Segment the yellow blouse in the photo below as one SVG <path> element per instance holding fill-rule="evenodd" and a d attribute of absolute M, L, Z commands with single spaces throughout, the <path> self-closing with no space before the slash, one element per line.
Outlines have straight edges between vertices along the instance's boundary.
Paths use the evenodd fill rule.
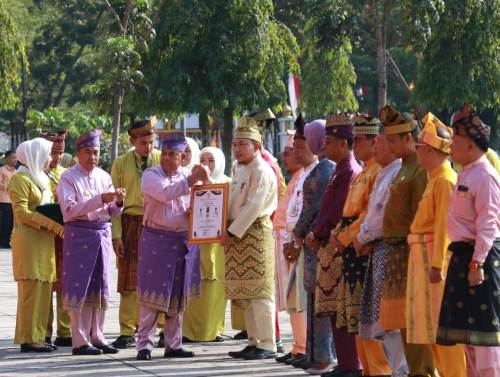
<path fill-rule="evenodd" d="M 12 236 L 12 248 L 14 280 L 31 279 L 49 282 L 56 281 L 55 253 L 54 244 L 54 235 L 42 228 L 40 223 L 34 215 L 36 206 L 40 205 L 42 200 L 42 194 L 40 190 L 27 174 L 21 172 L 15 174 L 9 185 L 9 190 L 13 208 L 14 216 L 14 226 Z"/>
<path fill-rule="evenodd" d="M 381 169 L 380 165 L 375 162 L 373 158 L 366 162 L 361 172 L 351 185 L 343 211 L 343 217 L 357 217 L 357 220 L 341 231 L 337 236 L 338 240 L 346 247 L 351 244 L 359 232 L 361 224 L 363 223 L 367 213 L 370 195 L 375 183 L 377 175 Z"/>
<path fill-rule="evenodd" d="M 445 261 L 447 249 L 450 241 L 448 237 L 447 230 L 448 204 L 452 190 L 457 181 L 457 175 L 452 168 L 450 163 L 447 161 L 432 171 L 428 175 L 428 182 L 419 205 L 414 219 L 410 229 L 412 234 L 433 234 L 433 248 L 432 267 L 443 269 Z"/>

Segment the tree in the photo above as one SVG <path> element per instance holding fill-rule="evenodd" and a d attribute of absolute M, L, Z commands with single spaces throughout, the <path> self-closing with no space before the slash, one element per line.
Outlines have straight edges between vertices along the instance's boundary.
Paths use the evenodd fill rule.
<path fill-rule="evenodd" d="M 320 0 L 310 4 L 309 15 L 304 27 L 302 42 L 301 66 L 302 74 L 301 97 L 301 110 L 304 110 L 309 118 L 321 117 L 327 114 L 347 110 L 354 110 L 358 109 L 358 103 L 354 95 L 352 88 L 356 81 L 356 75 L 350 59 L 351 47 L 349 36 L 350 18 L 344 5 L 336 1 L 326 0 Z"/>
<path fill-rule="evenodd" d="M 498 111 L 500 100 L 500 0 L 445 0 L 445 11 L 442 15 L 440 20 L 433 29 L 432 35 L 423 53 L 422 58 L 418 71 L 418 80 L 416 86 L 416 97 L 417 101 L 440 110 L 450 110 L 461 105 L 465 102 L 473 103 L 479 110 L 490 108 Z"/>
<path fill-rule="evenodd" d="M 290 71 L 298 71 L 297 57 L 298 49 L 294 36 L 286 26 L 274 18 L 272 0 L 235 1 L 213 0 L 203 2 L 191 1 L 164 2 L 156 29 L 158 34 L 152 45 L 146 64 L 146 75 L 153 109 L 175 113 L 192 112 L 206 113 L 211 110 L 222 111 L 224 120 L 223 148 L 230 156 L 234 113 L 261 108 L 279 106 L 286 98 L 286 87 L 283 78 Z"/>
<path fill-rule="evenodd" d="M 142 56 L 149 48 L 148 43 L 153 39 L 155 32 L 152 26 L 152 21 L 149 16 L 151 9 L 149 0 L 105 0 L 108 14 L 111 18 L 110 31 L 111 37 L 106 39 L 101 58 L 101 71 L 102 79 L 97 86 L 102 103 L 111 103 L 113 115 L 112 140 L 111 147 L 111 162 L 118 156 L 118 144 L 123 106 L 125 95 L 134 91 L 138 84 L 142 81 L 143 75 L 140 69 Z"/>
<path fill-rule="evenodd" d="M 12 18 L 8 12 L 6 0 L 0 0 L 0 92 L 0 110 L 13 109 L 19 101 L 19 97 L 17 89 L 21 81 L 22 65 L 26 68 L 27 63 L 23 41 L 19 35 Z"/>

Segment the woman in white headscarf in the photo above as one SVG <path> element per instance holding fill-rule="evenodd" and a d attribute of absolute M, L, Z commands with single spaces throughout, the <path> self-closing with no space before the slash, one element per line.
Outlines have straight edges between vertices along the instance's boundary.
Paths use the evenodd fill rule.
<path fill-rule="evenodd" d="M 17 149 L 16 154 L 21 165 L 17 173 L 10 182 L 9 189 L 14 215 L 14 227 L 12 235 L 12 249 L 14 278 L 17 282 L 18 288 L 18 298 L 15 335 L 15 343 L 21 345 L 21 352 L 52 352 L 55 348 L 44 342 L 47 332 L 47 326 L 52 295 L 52 284 L 56 279 L 55 253 L 54 246 L 54 234 L 45 229 L 43 219 L 36 211 L 36 206 L 50 202 L 52 194 L 49 185 L 49 179 L 45 172 L 51 160 L 50 155 L 52 142 L 41 138 L 38 138 L 21 143 Z"/>
<path fill-rule="evenodd" d="M 194 166 L 195 165 L 200 163 L 200 149 L 198 143 L 193 139 L 189 137 L 186 137 L 186 142 L 187 140 L 188 145 L 185 152 L 185 156 L 181 163 L 183 167 L 187 168 L 187 169 L 191 170 Z"/>
<path fill-rule="evenodd" d="M 224 261 L 224 248 L 218 243 L 200 245 L 200 251 L 201 279 L 201 297 L 190 301 L 184 313 L 183 328 L 183 333 L 184 337 L 192 341 L 223 341 L 222 334 L 224 326 L 226 303 L 224 288 L 224 276 L 225 272 Z M 200 163 L 210 169 L 210 179 L 212 183 L 228 183 L 232 180 L 224 175 L 225 163 L 225 157 L 223 153 L 220 149 L 212 147 L 205 147 L 200 154 L 201 158 Z"/>

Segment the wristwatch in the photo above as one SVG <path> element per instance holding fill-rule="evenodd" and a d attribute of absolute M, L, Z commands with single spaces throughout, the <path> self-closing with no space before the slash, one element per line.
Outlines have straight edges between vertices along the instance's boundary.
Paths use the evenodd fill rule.
<path fill-rule="evenodd" d="M 478 262 L 474 260 L 471 260 L 470 264 L 469 262 L 469 269 L 470 271 L 474 271 L 482 268 L 483 264 L 483 263 Z"/>

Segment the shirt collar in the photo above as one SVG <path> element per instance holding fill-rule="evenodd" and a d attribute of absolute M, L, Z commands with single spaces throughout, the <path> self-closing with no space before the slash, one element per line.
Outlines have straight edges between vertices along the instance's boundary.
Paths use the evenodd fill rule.
<path fill-rule="evenodd" d="M 412 152 L 406 159 L 402 159 L 402 165 L 405 166 L 415 164 L 417 163 L 417 157 L 416 152 Z"/>
<path fill-rule="evenodd" d="M 464 171 L 467 170 L 471 169 L 477 166 L 485 164 L 490 162 L 487 159 L 486 154 L 483 154 L 480 158 L 475 161 L 464 166 L 462 170 Z"/>
<path fill-rule="evenodd" d="M 93 177 L 95 168 L 88 172 L 82 167 L 80 163 L 76 163 L 78 164 L 76 165 L 77 169 L 79 169 L 82 174 L 91 178 Z"/>
<path fill-rule="evenodd" d="M 438 166 L 432 170 L 428 172 L 428 176 L 431 178 L 434 178 L 442 175 L 450 164 L 449 161 L 445 161 L 444 163 Z"/>

